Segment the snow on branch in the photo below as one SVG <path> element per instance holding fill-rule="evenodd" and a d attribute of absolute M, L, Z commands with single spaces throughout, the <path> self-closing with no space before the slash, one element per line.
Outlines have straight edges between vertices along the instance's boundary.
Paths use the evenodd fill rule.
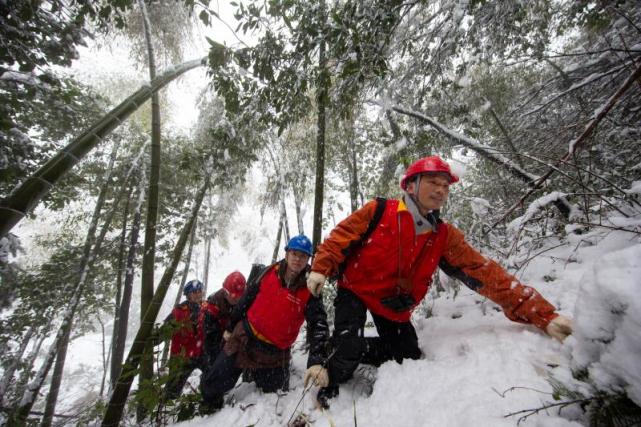
<path fill-rule="evenodd" d="M 610 110 L 618 100 L 627 90 L 633 83 L 641 77 L 641 65 L 639 65 L 634 72 L 630 75 L 613 95 L 601 106 L 593 112 L 593 119 L 589 122 L 584 131 L 578 138 L 570 142 L 567 157 L 568 159 L 571 154 L 573 154 L 576 148 L 579 144 L 583 143 L 596 127 L 601 120 L 607 115 Z"/>
<path fill-rule="evenodd" d="M 566 90 L 557 94 L 550 99 L 546 102 L 534 109 L 529 111 L 522 114 L 521 117 L 523 117 L 534 114 L 544 109 L 559 99 L 564 97 L 569 94 L 581 88 L 599 80 L 606 77 L 612 75 L 610 74 L 618 73 L 625 69 L 627 65 L 622 65 L 599 74 L 593 74 L 587 77 L 580 82 L 576 83 Z"/>
<path fill-rule="evenodd" d="M 421 113 L 409 110 L 399 106 L 390 106 L 389 108 L 398 113 L 414 117 L 428 124 L 437 130 L 466 147 L 476 152 L 485 158 L 505 167 L 517 177 L 527 183 L 536 181 L 539 177 L 527 172 L 499 153 L 493 148 L 483 144 L 476 140 L 450 129 L 436 120 Z"/>
<path fill-rule="evenodd" d="M 529 205 L 524 215 L 515 219 L 508 224 L 507 229 L 514 232 L 518 231 L 524 224 L 534 217 L 535 214 L 550 204 L 563 199 L 566 195 L 565 193 L 554 191 L 535 200 Z M 574 216 L 571 212 L 570 217 Z"/>

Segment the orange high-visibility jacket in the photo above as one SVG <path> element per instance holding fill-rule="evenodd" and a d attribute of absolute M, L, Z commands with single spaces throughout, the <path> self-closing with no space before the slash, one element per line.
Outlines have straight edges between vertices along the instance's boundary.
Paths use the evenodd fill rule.
<path fill-rule="evenodd" d="M 436 229 L 416 236 L 414 229 L 414 219 L 402 200 L 388 200 L 379 223 L 366 241 L 359 247 L 354 247 L 353 242 L 358 242 L 373 218 L 377 202 L 371 201 L 338 224 L 323 243 L 318 247 L 311 270 L 329 277 L 338 272 L 339 266 L 345 261 L 343 272 L 337 284 L 355 293 L 366 305 L 370 311 L 391 320 L 402 322 L 409 320 L 412 311 L 424 297 L 429 289 L 434 271 L 439 267 L 447 274 L 462 281 L 470 288 L 500 305 L 509 319 L 519 322 L 532 324 L 544 330 L 550 321 L 557 316 L 553 306 L 548 302 L 533 288 L 522 284 L 495 262 L 484 257 L 467 243 L 462 232 L 452 225 L 440 222 Z M 411 293 L 417 303 L 404 312 L 395 312 L 381 303 L 381 299 L 399 293 L 399 278 L 409 279 L 411 286 Z"/>

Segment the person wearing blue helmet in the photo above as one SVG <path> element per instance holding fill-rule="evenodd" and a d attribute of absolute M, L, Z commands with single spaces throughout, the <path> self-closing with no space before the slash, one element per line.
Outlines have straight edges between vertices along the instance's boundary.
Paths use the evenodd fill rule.
<path fill-rule="evenodd" d="M 223 407 L 223 394 L 232 389 L 243 371 L 247 371 L 260 389 L 265 392 L 275 392 L 280 389 L 287 390 L 289 385 L 289 367 L 291 356 L 291 348 L 298 335 L 303 322 L 307 322 L 310 347 L 305 377 L 306 381 L 312 380 L 320 386 L 326 386 L 328 382 L 327 372 L 322 365 L 327 356 L 329 333 L 326 315 L 321 299 L 311 295 L 305 283 L 310 267 L 308 262 L 312 254 L 312 243 L 305 235 L 299 235 L 290 239 L 285 247 L 285 258 L 265 268 L 248 282 L 245 292 L 233 310 L 224 335 L 225 344 L 212 366 L 201 378 L 201 390 L 203 397 L 201 413 L 211 413 Z"/>
<path fill-rule="evenodd" d="M 201 361 L 203 337 L 198 327 L 198 322 L 203 296 L 203 283 L 198 280 L 191 280 L 184 286 L 183 293 L 187 299 L 175 306 L 164 322 L 164 328 L 170 328 L 173 332 L 171 339 L 169 367 L 169 379 L 165 388 L 165 399 L 174 399 L 178 397 L 192 372 L 197 368 L 203 370 Z"/>

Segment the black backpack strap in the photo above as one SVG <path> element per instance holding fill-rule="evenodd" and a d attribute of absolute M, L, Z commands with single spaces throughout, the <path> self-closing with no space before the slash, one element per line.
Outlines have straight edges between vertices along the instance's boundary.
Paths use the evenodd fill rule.
<path fill-rule="evenodd" d="M 263 264 L 257 263 L 253 263 L 250 272 L 246 281 L 247 286 L 248 286 L 252 283 L 260 278 L 265 273 L 266 269 L 267 266 Z"/>
<path fill-rule="evenodd" d="M 386 207 L 387 199 L 380 197 L 376 197 L 376 206 L 374 214 L 370 221 L 366 230 L 360 237 L 359 239 L 353 241 L 345 248 L 342 251 L 345 256 L 344 261 L 339 265 L 338 270 L 335 276 L 332 276 L 332 279 L 338 279 L 343 273 L 346 267 L 346 264 L 349 257 L 354 254 L 357 249 L 363 246 L 363 243 L 367 241 L 380 222 L 381 219 Z"/>
<path fill-rule="evenodd" d="M 369 224 L 367 229 L 361 238 L 360 241 L 361 244 L 368 239 L 371 234 L 378 225 L 380 221 L 385 210 L 386 206 L 387 199 L 380 197 L 376 198 L 377 205 L 373 216 Z"/>

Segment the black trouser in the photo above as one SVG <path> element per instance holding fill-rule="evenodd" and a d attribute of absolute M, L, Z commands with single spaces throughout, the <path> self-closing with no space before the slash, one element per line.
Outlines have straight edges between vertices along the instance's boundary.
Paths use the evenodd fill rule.
<path fill-rule="evenodd" d="M 386 361 L 395 360 L 399 363 L 404 359 L 419 359 L 422 353 L 418 346 L 418 339 L 414 328 L 411 322 L 395 322 L 372 313 L 373 318 L 379 337 L 363 337 L 366 319 L 367 309 L 364 303 L 352 292 L 339 286 L 334 304 L 335 308 L 335 326 L 332 339 L 335 352 L 329 360 L 328 367 L 331 385 L 337 385 L 351 378 L 359 363 L 371 364 L 377 366 Z"/>
<path fill-rule="evenodd" d="M 204 402 L 212 403 L 221 400 L 223 395 L 234 387 L 243 370 L 236 366 L 236 361 L 237 353 L 228 356 L 224 351 L 221 351 L 213 365 L 206 370 L 201 377 L 200 387 Z M 276 391 L 280 389 L 287 390 L 289 383 L 289 367 L 251 369 L 251 378 L 262 391 L 267 393 Z"/>
<path fill-rule="evenodd" d="M 195 369 L 199 369 L 203 370 L 200 359 L 196 358 L 185 359 L 185 358 L 178 356 L 176 357 L 172 356 L 169 360 L 169 379 L 166 385 L 164 394 L 166 399 L 175 399 L 180 395 L 190 375 Z"/>

